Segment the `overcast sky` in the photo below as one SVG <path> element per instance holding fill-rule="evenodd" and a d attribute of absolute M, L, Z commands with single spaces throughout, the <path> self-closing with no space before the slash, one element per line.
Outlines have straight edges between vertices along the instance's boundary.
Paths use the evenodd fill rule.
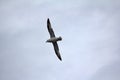
<path fill-rule="evenodd" d="M 4 0 L 0 0 L 0 80 L 120 80 L 120 22 L 120 0 L 58 0 Z M 62 58 L 62 63 L 56 56 L 52 44 L 44 42 L 49 38 L 49 33 L 48 33 L 46 24 L 47 18 L 50 18 L 51 23 L 57 37 L 62 35 L 63 41 L 58 42 L 59 47 Z"/>

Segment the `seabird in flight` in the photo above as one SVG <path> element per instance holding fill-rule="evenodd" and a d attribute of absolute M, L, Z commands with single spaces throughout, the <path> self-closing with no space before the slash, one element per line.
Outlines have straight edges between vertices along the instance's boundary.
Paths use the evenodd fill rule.
<path fill-rule="evenodd" d="M 60 56 L 59 48 L 57 42 L 57 41 L 61 41 L 62 39 L 62 37 L 55 37 L 54 31 L 53 30 L 51 26 L 51 24 L 49 18 L 47 20 L 47 25 L 48 31 L 50 35 L 50 40 L 49 38 L 46 42 L 52 43 L 56 54 L 60 61 L 61 60 L 62 62 L 61 54 Z"/>

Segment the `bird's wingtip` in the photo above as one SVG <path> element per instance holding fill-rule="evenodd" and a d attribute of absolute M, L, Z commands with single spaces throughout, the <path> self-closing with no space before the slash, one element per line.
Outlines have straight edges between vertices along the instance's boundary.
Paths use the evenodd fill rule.
<path fill-rule="evenodd" d="M 49 21 L 49 18 L 47 18 L 47 21 Z"/>
<path fill-rule="evenodd" d="M 48 17 L 47 19 L 47 23 L 50 23 L 50 21 Z"/>
<path fill-rule="evenodd" d="M 62 59 L 63 58 L 59 57 L 59 60 L 62 61 Z"/>
<path fill-rule="evenodd" d="M 58 57 L 61 62 L 62 60 L 62 59 L 60 55 Z"/>

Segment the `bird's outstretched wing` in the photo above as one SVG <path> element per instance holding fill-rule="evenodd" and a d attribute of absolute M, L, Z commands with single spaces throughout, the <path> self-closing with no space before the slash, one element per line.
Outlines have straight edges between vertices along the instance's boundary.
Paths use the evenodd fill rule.
<path fill-rule="evenodd" d="M 51 26 L 51 24 L 49 18 L 47 20 L 47 24 L 48 32 L 50 33 L 50 37 L 55 37 L 55 35 L 53 30 Z"/>
<path fill-rule="evenodd" d="M 61 54 L 60 56 L 59 48 L 57 42 L 53 42 L 53 46 L 56 54 L 58 58 L 62 61 Z"/>

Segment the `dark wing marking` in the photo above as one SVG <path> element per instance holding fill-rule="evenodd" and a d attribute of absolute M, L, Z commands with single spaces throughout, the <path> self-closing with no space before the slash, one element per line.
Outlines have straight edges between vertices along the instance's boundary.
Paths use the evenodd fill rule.
<path fill-rule="evenodd" d="M 62 60 L 59 50 L 57 42 L 53 42 L 54 49 L 56 54 L 58 58 L 62 61 Z"/>
<path fill-rule="evenodd" d="M 50 33 L 50 37 L 55 37 L 54 31 L 53 30 L 51 26 L 51 24 L 49 19 L 48 17 L 47 24 L 48 32 Z"/>

